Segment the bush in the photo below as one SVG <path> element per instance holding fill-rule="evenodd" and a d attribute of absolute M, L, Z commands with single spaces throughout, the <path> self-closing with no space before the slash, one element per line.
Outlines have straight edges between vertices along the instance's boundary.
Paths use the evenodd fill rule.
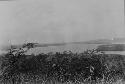
<path fill-rule="evenodd" d="M 97 79 L 103 79 L 105 75 L 105 79 L 106 78 L 110 75 L 111 78 L 114 74 L 117 75 L 124 75 L 124 57 L 120 55 L 109 55 L 105 54 L 93 49 L 94 50 L 88 50 L 82 53 L 73 53 L 70 51 L 66 51 L 62 53 L 60 52 L 44 54 L 44 53 L 37 55 L 25 55 L 24 53 L 16 52 L 16 54 L 10 53 L 5 54 L 2 58 L 1 70 L 3 71 L 1 75 L 1 80 L 3 80 L 3 82 L 11 81 L 13 83 L 11 84 L 16 84 L 18 81 L 18 84 L 19 84 L 25 80 L 27 79 L 29 81 L 35 81 L 42 80 L 42 82 L 51 80 L 52 79 L 53 79 L 59 82 L 65 82 L 70 81 L 75 82 L 76 80 L 82 82 L 87 79 L 91 78 L 91 80 L 97 81 Z M 30 56 L 32 57 L 29 57 Z"/>

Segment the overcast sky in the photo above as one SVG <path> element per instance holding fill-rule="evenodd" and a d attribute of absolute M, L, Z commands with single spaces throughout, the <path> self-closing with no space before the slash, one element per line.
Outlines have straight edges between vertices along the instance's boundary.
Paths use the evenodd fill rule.
<path fill-rule="evenodd" d="M 0 1 L 0 44 L 7 44 L 11 42 L 13 44 L 18 44 L 26 42 L 37 42 L 44 43 L 63 42 L 80 41 L 84 41 L 103 38 L 124 37 L 125 37 L 124 18 L 124 0 L 17 0 L 13 1 Z"/>

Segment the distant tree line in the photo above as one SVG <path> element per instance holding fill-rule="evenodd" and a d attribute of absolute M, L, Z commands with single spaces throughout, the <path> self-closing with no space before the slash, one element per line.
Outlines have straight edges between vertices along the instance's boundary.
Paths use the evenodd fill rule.
<path fill-rule="evenodd" d="M 98 46 L 98 48 L 97 49 L 101 51 L 125 51 L 125 44 L 110 44 L 106 45 L 102 45 Z"/>

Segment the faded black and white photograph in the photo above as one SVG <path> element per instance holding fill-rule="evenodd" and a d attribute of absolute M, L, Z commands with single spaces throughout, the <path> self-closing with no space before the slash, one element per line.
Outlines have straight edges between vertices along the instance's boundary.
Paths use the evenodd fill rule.
<path fill-rule="evenodd" d="M 0 84 L 125 84 L 125 25 L 124 21 L 125 17 L 124 10 L 124 0 L 0 0 Z"/>

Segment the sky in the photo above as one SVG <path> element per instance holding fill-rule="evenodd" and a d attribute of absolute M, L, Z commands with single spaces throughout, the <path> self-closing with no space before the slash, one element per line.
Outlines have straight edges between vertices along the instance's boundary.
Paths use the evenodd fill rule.
<path fill-rule="evenodd" d="M 75 42 L 92 40 L 97 39 L 110 39 L 116 37 L 125 37 L 124 18 L 124 0 L 14 0 L 10 1 L 0 1 L 0 43 L 1 45 L 8 44 L 19 44 L 27 42 L 49 43 L 54 43 L 54 42 L 58 43 L 65 42 Z"/>

